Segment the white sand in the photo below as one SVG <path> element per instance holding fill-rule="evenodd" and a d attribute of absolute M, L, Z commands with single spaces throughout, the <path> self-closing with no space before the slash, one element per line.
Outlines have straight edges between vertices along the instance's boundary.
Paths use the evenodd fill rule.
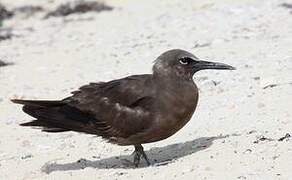
<path fill-rule="evenodd" d="M 14 28 L 19 37 L 0 42 L 0 56 L 2 60 L 15 63 L 15 65 L 0 68 L 0 180 L 15 179 L 63 179 L 125 179 L 129 180 L 144 179 L 203 179 L 226 180 L 246 179 L 255 180 L 292 180 L 292 138 L 281 142 L 276 140 L 288 133 L 292 134 L 292 84 L 292 43 L 292 15 L 289 10 L 278 5 L 286 1 L 278 0 L 244 0 L 240 1 L 190 0 L 138 0 L 112 1 L 107 2 L 116 8 L 112 11 L 69 16 L 65 18 L 51 18 L 43 21 L 41 14 L 27 19 L 17 17 L 5 22 L 5 26 Z M 134 168 L 121 159 L 132 160 L 133 147 L 122 147 L 109 144 L 98 138 L 92 136 L 70 132 L 58 134 L 48 134 L 34 129 L 19 127 L 19 123 L 28 121 L 32 118 L 23 113 L 20 106 L 11 103 L 8 98 L 19 97 L 37 99 L 47 99 L 64 98 L 73 90 L 91 81 L 104 81 L 132 74 L 150 72 L 153 60 L 162 52 L 172 48 L 182 48 L 192 52 L 202 59 L 224 62 L 238 67 L 236 71 L 202 71 L 195 75 L 195 80 L 200 88 L 200 101 L 196 112 L 191 121 L 180 131 L 169 139 L 159 142 L 145 145 L 146 152 L 154 165 L 150 167 Z M 62 1 L 16 0 L 1 0 L 9 7 L 31 4 L 38 4 L 52 8 Z M 273 139 L 255 142 L 262 136 Z M 262 89 L 269 84 L 280 84 L 275 87 Z M 194 48 L 199 45 L 207 44 L 207 46 Z"/>

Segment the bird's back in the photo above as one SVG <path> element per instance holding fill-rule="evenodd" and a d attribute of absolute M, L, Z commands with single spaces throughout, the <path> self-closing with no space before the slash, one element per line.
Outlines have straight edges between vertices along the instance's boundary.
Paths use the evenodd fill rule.
<path fill-rule="evenodd" d="M 107 82 L 93 83 L 83 86 L 77 91 L 73 92 L 73 95 L 60 101 L 55 101 L 13 100 L 14 103 L 24 104 L 23 111 L 37 119 L 33 121 L 21 124 L 24 126 L 38 126 L 43 127 L 43 131 L 50 132 L 57 132 L 70 131 L 70 130 L 98 135 L 120 145 L 119 138 L 126 138 L 132 135 L 145 130 L 151 125 L 151 109 L 153 106 L 153 97 L 151 94 L 151 79 L 152 75 L 136 75 L 120 79 Z"/>

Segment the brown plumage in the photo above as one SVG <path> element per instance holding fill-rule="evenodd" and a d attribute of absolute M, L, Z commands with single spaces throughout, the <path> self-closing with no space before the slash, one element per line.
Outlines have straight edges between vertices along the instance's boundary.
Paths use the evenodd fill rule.
<path fill-rule="evenodd" d="M 72 92 L 73 95 L 60 101 L 26 100 L 13 99 L 13 103 L 23 104 L 23 111 L 37 119 L 20 125 L 25 126 L 36 126 L 41 127 L 44 132 L 55 132 L 74 131 L 97 135 L 113 143 L 120 145 L 135 145 L 134 163 L 137 167 L 142 155 L 148 164 L 150 164 L 141 144 L 162 140 L 174 134 L 190 120 L 198 102 L 198 90 L 192 78 L 193 74 L 198 71 L 204 69 L 234 69 L 233 67 L 225 64 L 202 61 L 190 53 L 182 50 L 175 49 L 165 52 L 157 58 L 154 65 L 152 74 L 135 75 L 107 82 L 93 83 L 83 86 L 77 91 Z"/>

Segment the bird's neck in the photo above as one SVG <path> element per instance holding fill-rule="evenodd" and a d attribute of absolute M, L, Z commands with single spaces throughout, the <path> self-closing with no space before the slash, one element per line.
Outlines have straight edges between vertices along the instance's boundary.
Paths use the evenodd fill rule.
<path fill-rule="evenodd" d="M 192 78 L 184 78 L 176 76 L 171 75 L 167 75 L 155 74 L 153 76 L 154 81 L 163 89 L 166 88 L 170 90 L 179 91 L 179 90 L 181 91 L 185 88 L 196 88 L 196 86 Z"/>
<path fill-rule="evenodd" d="M 155 82 L 157 88 L 158 88 L 156 92 L 158 92 L 157 96 L 161 99 L 165 99 L 165 103 L 173 104 L 177 104 L 178 103 L 186 106 L 190 105 L 189 101 L 196 101 L 196 100 L 198 96 L 198 89 L 196 85 L 193 80 L 180 79 L 168 77 L 163 77 L 157 78 L 156 76 Z"/>

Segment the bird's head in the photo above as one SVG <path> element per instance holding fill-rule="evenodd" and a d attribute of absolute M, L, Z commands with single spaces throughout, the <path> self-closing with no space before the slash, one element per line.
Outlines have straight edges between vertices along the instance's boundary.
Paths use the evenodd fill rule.
<path fill-rule="evenodd" d="M 205 61 L 201 60 L 192 54 L 186 51 L 178 49 L 174 49 L 165 52 L 158 57 L 155 61 L 153 68 L 153 71 L 154 75 L 163 76 L 184 78 L 185 79 L 192 79 L 192 76 L 197 72 L 201 70 L 208 69 L 229 70 L 235 70 L 235 68 L 229 65 L 221 63 Z"/>

